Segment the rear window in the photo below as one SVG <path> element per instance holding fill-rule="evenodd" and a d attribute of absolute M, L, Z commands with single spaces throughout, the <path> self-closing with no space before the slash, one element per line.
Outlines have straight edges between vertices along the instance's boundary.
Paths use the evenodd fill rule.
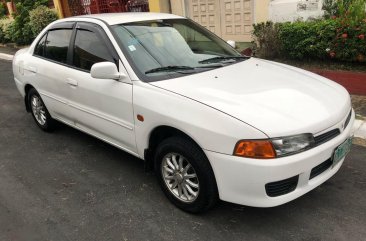
<path fill-rule="evenodd" d="M 38 43 L 36 47 L 35 46 L 34 54 L 38 56 L 44 56 L 44 52 L 46 39 L 47 34 L 45 34 Z"/>
<path fill-rule="evenodd" d="M 63 63 L 67 63 L 67 56 L 70 39 L 72 34 L 72 30 L 70 29 L 58 29 L 56 30 L 52 30 L 48 32 L 45 47 L 44 57 L 57 62 Z"/>

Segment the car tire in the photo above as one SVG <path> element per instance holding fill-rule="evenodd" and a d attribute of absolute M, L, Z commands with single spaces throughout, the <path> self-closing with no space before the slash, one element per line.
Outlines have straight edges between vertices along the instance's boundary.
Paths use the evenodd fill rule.
<path fill-rule="evenodd" d="M 36 123 L 43 131 L 50 132 L 54 130 L 55 128 L 56 122 L 50 115 L 45 105 L 38 92 L 33 88 L 31 89 L 30 89 L 27 95 L 27 99 L 29 108 Z"/>
<path fill-rule="evenodd" d="M 200 147 L 186 138 L 180 137 L 170 137 L 161 142 L 156 150 L 154 160 L 156 174 L 160 185 L 164 193 L 173 204 L 184 211 L 192 213 L 198 213 L 207 211 L 215 205 L 218 199 L 218 193 L 216 181 L 209 161 Z"/>

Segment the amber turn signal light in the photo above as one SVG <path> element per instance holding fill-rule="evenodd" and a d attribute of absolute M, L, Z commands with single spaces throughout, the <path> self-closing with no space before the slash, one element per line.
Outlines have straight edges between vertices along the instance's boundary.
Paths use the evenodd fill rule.
<path fill-rule="evenodd" d="M 142 122 L 144 121 L 144 117 L 142 115 L 138 114 L 137 117 L 138 120 Z"/>
<path fill-rule="evenodd" d="M 237 143 L 234 150 L 234 155 L 239 156 L 251 158 L 256 158 L 265 159 L 274 158 L 276 157 L 276 153 L 271 142 L 267 140 L 242 140 Z"/>

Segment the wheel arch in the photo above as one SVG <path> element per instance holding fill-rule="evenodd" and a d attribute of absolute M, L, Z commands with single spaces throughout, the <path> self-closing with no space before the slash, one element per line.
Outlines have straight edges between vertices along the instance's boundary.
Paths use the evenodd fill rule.
<path fill-rule="evenodd" d="M 29 104 L 27 100 L 28 100 L 28 94 L 31 89 L 34 88 L 31 84 L 26 84 L 24 88 L 25 92 L 24 99 L 26 110 L 28 112 L 32 111 L 31 110 Z"/>
<path fill-rule="evenodd" d="M 145 168 L 148 170 L 153 170 L 153 161 L 156 149 L 161 142 L 166 139 L 173 136 L 179 136 L 187 139 L 202 150 L 203 154 L 205 154 L 201 146 L 189 135 L 183 131 L 171 126 L 165 125 L 160 125 L 151 130 L 150 134 L 148 136 L 148 145 L 144 152 Z"/>

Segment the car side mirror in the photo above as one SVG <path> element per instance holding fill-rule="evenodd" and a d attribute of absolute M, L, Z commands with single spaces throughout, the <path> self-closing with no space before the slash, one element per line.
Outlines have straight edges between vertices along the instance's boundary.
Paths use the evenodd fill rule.
<path fill-rule="evenodd" d="M 109 62 L 101 62 L 99 63 L 95 63 L 91 68 L 91 69 L 90 73 L 93 78 L 104 79 L 111 79 L 118 80 L 125 75 L 119 72 L 115 63 Z"/>
<path fill-rule="evenodd" d="M 232 40 L 228 40 L 227 42 L 231 47 L 235 49 L 236 47 L 236 42 Z"/>

